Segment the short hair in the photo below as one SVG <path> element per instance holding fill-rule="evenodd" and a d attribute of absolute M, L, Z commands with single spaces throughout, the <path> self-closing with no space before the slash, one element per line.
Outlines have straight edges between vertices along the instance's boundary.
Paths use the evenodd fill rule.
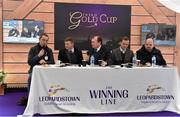
<path fill-rule="evenodd" d="M 42 33 L 39 38 L 40 39 L 43 37 L 41 36 L 45 36 L 49 38 L 48 34 L 46 33 Z"/>
<path fill-rule="evenodd" d="M 102 37 L 98 35 L 97 35 L 92 38 L 97 37 L 97 42 L 100 42 L 102 45 Z"/>
<path fill-rule="evenodd" d="M 127 41 L 131 40 L 128 38 L 130 37 L 124 36 L 120 38 L 119 42 L 122 42 L 123 40 Z"/>
<path fill-rule="evenodd" d="M 71 41 L 69 42 L 74 43 L 74 41 L 72 37 L 66 37 L 64 41 L 64 42 Z"/>
<path fill-rule="evenodd" d="M 151 32 L 146 35 L 146 39 L 150 38 L 154 39 L 155 38 L 155 34 Z"/>

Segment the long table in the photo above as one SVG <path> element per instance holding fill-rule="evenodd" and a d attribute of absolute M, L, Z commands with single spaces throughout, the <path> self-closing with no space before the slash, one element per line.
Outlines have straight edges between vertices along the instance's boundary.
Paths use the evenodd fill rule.
<path fill-rule="evenodd" d="M 36 66 L 33 68 L 32 81 L 30 89 L 29 97 L 27 106 L 23 115 L 32 115 L 36 113 L 43 114 L 54 114 L 77 113 L 111 113 L 136 112 L 149 112 L 166 111 L 170 111 L 180 113 L 180 81 L 178 71 L 176 67 L 137 67 L 131 68 L 109 67 L 79 67 L 75 66 L 65 67 L 58 67 L 54 65 L 48 66 Z"/>

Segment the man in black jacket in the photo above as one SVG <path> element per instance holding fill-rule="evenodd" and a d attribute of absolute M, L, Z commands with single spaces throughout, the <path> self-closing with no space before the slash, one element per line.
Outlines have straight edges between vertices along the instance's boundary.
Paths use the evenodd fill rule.
<path fill-rule="evenodd" d="M 31 80 L 32 70 L 35 65 L 51 64 L 54 64 L 54 59 L 52 49 L 47 46 L 48 40 L 49 40 L 49 36 L 45 33 L 44 33 L 40 36 L 39 41 L 39 43 L 30 49 L 28 56 L 28 63 L 30 66 L 30 68 L 28 72 L 29 73 L 28 84 L 28 90 L 30 87 Z"/>
<path fill-rule="evenodd" d="M 30 89 L 30 87 L 32 74 L 32 70 L 35 65 L 51 64 L 54 64 L 54 59 L 52 49 L 47 46 L 48 40 L 49 40 L 49 36 L 45 33 L 42 33 L 42 34 L 39 39 L 39 43 L 30 49 L 28 56 L 28 63 L 30 66 L 30 68 L 28 72 L 29 73 L 28 80 L 28 93 Z M 17 101 L 18 105 L 26 105 L 27 103 L 27 97 L 22 97 L 18 102 Z"/>
<path fill-rule="evenodd" d="M 90 52 L 90 57 L 93 55 L 95 59 L 94 64 L 97 65 L 98 64 L 98 60 L 103 60 L 103 63 L 102 64 L 106 62 L 107 62 L 108 58 L 109 60 L 110 55 L 110 51 L 103 45 L 102 44 L 102 38 L 99 36 L 94 36 L 91 40 L 91 44 L 92 50 Z M 104 66 L 103 64 L 102 66 Z"/>
<path fill-rule="evenodd" d="M 64 41 L 65 48 L 59 51 L 58 60 L 62 61 L 64 63 L 79 64 L 81 64 L 83 58 L 82 57 L 82 52 L 78 50 L 78 49 L 74 47 L 74 42 L 72 38 L 73 37 L 67 37 Z"/>
<path fill-rule="evenodd" d="M 156 64 L 159 65 L 166 65 L 166 62 L 162 55 L 160 50 L 154 47 L 154 42 L 152 38 L 147 38 L 144 45 L 143 45 L 141 49 L 140 49 L 136 52 L 137 54 L 137 59 L 139 59 L 141 64 L 149 66 L 152 64 L 152 56 L 155 56 L 156 58 Z"/>
<path fill-rule="evenodd" d="M 19 32 L 16 26 L 15 26 L 9 31 L 8 36 L 18 37 L 20 33 Z"/>

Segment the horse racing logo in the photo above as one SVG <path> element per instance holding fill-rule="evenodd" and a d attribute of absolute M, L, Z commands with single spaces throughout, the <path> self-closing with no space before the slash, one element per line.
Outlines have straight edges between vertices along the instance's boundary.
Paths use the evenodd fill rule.
<path fill-rule="evenodd" d="M 165 89 L 159 86 L 155 85 L 149 85 L 147 89 L 147 95 L 149 95 L 153 93 L 157 90 L 160 90 L 165 91 Z"/>
<path fill-rule="evenodd" d="M 69 15 L 70 16 L 69 20 L 71 24 L 68 28 L 69 30 L 73 30 L 79 27 L 79 26 L 83 26 L 87 28 L 97 27 L 98 25 L 98 23 L 107 24 L 115 24 L 118 20 L 119 19 L 115 16 L 110 16 L 106 14 L 102 13 L 104 14 L 99 14 L 99 15 L 95 13 L 96 14 L 90 13 L 85 13 L 77 11 L 73 12 L 70 12 Z"/>
<path fill-rule="evenodd" d="M 65 91 L 69 92 L 69 90 L 65 88 L 60 86 L 61 85 L 51 85 L 49 90 L 48 91 L 48 95 L 51 96 L 55 96 L 56 95 L 58 91 Z"/>

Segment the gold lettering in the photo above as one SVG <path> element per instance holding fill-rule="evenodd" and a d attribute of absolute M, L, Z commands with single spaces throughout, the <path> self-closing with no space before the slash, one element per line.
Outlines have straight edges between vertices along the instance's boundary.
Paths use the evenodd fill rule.
<path fill-rule="evenodd" d="M 96 27 L 98 24 L 98 19 L 100 22 L 101 23 L 113 24 L 119 19 L 116 17 L 109 16 L 106 14 L 101 14 L 98 18 L 98 15 L 96 14 L 91 13 L 87 14 L 89 13 L 84 13 L 77 11 L 78 12 L 69 13 L 70 17 L 69 22 L 70 20 L 71 25 L 67 28 L 70 30 L 73 30 L 80 26 L 80 25 L 86 27 L 90 28 L 92 27 Z M 81 24 L 81 22 L 84 23 L 86 24 Z"/>
<path fill-rule="evenodd" d="M 113 22 L 114 24 L 117 20 L 117 17 L 113 17 Z"/>
<path fill-rule="evenodd" d="M 80 25 L 82 14 L 81 12 L 75 12 L 71 14 L 70 12 L 70 23 L 74 25 L 69 26 L 68 29 L 71 30 L 75 29 Z"/>
<path fill-rule="evenodd" d="M 103 15 L 100 15 L 100 22 L 103 23 L 115 23 L 117 21 L 117 17 L 109 17 L 105 14 L 101 14 Z"/>
<path fill-rule="evenodd" d="M 107 15 L 106 14 L 102 14 L 100 17 L 100 22 L 102 23 L 106 23 L 106 20 Z M 104 18 L 105 20 L 103 20 Z"/>

